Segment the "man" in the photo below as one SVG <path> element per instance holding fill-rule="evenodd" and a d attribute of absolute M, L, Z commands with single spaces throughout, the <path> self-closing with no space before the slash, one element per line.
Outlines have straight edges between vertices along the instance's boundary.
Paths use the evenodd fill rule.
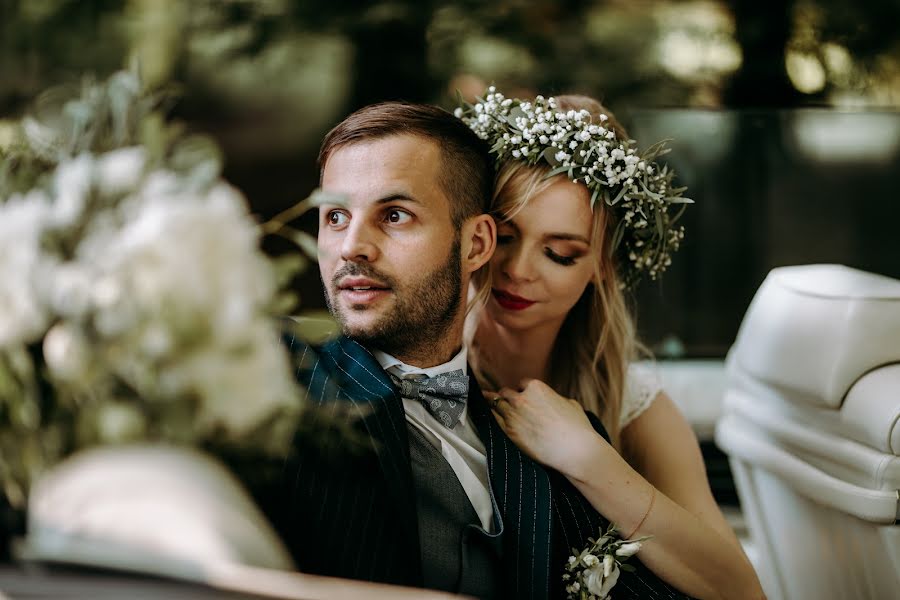
<path fill-rule="evenodd" d="M 494 179 L 487 147 L 462 122 L 435 106 L 389 103 L 362 108 L 328 133 L 320 150 L 321 188 L 344 196 L 347 203 L 320 206 L 319 264 L 328 304 L 344 335 L 315 351 L 294 343 L 301 378 L 313 403 L 334 408 L 345 402 L 359 417 L 359 429 L 371 439 L 373 452 L 336 466 L 302 456 L 285 467 L 290 510 L 282 529 L 301 571 L 446 590 L 486 598 L 544 598 L 561 595 L 564 562 L 572 547 L 582 548 L 605 522 L 563 477 L 544 469 L 519 452 L 498 427 L 476 383 L 469 380 L 462 334 L 470 275 L 487 263 L 496 245 L 496 225 L 486 211 Z"/>

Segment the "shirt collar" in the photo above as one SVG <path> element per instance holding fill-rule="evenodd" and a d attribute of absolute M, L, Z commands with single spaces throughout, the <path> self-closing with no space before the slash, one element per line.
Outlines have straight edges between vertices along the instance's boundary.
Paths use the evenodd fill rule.
<path fill-rule="evenodd" d="M 440 374 L 458 370 L 462 370 L 464 374 L 467 374 L 467 348 L 464 343 L 459 352 L 449 361 L 443 364 L 423 369 L 409 365 L 390 355 L 381 351 L 377 350 L 372 351 L 374 357 L 385 371 L 393 374 L 398 377 L 403 378 L 410 375 L 424 375 L 428 377 L 433 377 Z"/>

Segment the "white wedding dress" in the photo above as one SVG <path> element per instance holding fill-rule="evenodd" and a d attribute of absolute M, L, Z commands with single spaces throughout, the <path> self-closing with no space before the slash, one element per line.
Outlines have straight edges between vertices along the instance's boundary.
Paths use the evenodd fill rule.
<path fill-rule="evenodd" d="M 623 429 L 648 408 L 662 390 L 661 381 L 654 368 L 646 364 L 632 364 L 628 370 L 620 415 L 620 428 Z"/>

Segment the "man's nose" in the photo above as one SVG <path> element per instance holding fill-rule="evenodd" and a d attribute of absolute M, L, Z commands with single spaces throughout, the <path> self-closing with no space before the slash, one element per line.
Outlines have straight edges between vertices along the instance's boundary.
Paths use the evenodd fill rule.
<path fill-rule="evenodd" d="M 341 248 L 341 258 L 345 261 L 359 261 L 374 262 L 378 257 L 378 247 L 375 241 L 375 233 L 370 226 L 363 221 L 351 222 L 346 229 Z"/>

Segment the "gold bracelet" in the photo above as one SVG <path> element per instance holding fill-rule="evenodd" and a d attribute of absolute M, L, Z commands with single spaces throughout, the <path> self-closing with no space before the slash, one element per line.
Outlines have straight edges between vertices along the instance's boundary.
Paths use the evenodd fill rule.
<path fill-rule="evenodd" d="M 651 494 L 651 499 L 649 503 L 646 511 L 636 527 L 634 529 L 632 533 L 624 538 L 622 538 L 626 540 L 632 538 L 638 531 L 643 524 L 652 509 L 656 496 L 656 488 L 653 486 L 651 486 L 652 491 Z"/>

